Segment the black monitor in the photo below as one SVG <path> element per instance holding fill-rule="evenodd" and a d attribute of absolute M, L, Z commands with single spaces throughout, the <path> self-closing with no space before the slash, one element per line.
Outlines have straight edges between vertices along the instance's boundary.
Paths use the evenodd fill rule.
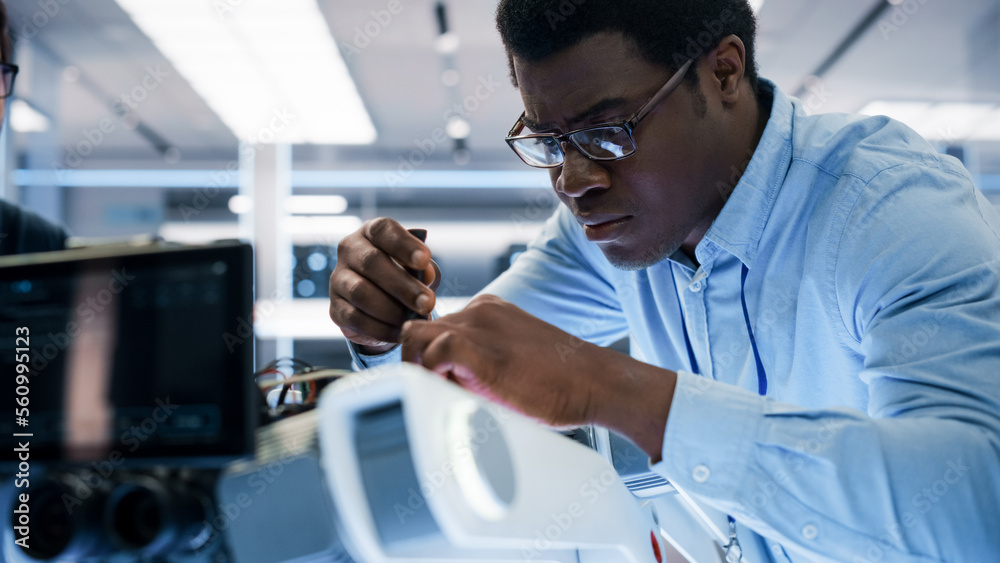
<path fill-rule="evenodd" d="M 130 467 L 163 464 L 213 468 L 252 452 L 257 392 L 253 385 L 252 284 L 252 249 L 248 244 L 230 243 L 199 247 L 94 248 L 0 258 L 0 397 L 0 467 L 16 468 L 19 452 L 27 442 L 32 463 L 93 464 Z M 27 380 L 16 378 L 21 371 L 31 373 Z"/>

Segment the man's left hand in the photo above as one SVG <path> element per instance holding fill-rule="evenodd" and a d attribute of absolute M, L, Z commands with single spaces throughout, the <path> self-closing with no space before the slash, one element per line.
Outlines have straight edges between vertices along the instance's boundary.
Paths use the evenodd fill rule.
<path fill-rule="evenodd" d="M 585 342 L 491 294 L 474 298 L 464 310 L 433 321 L 409 321 L 402 328 L 402 358 L 443 375 L 470 391 L 502 404 L 549 425 L 562 427 L 596 424 L 616 430 L 629 437 L 654 459 L 658 459 L 676 380 L 674 372 L 639 362 L 623 354 Z"/>
<path fill-rule="evenodd" d="M 596 382 L 589 376 L 599 364 L 601 349 L 542 321 L 496 296 L 483 295 L 474 299 L 464 310 L 430 322 L 412 321 L 405 324 L 402 333 L 402 358 L 448 377 L 466 389 L 512 408 L 528 416 L 554 426 L 574 426 L 589 423 L 594 417 Z"/>

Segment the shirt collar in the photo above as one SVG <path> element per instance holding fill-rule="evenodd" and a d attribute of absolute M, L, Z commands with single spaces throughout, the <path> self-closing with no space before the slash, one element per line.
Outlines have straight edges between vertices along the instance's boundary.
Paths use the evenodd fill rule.
<path fill-rule="evenodd" d="M 754 259 L 763 230 L 767 222 L 777 195 L 790 166 L 792 154 L 792 124 L 794 109 L 792 101 L 769 80 L 759 79 L 762 92 L 773 95 L 771 111 L 765 130 L 742 175 L 718 216 L 695 251 L 698 262 L 704 264 L 714 253 L 713 244 L 727 251 L 749 266 Z M 719 185 L 718 189 L 728 191 L 726 186 Z"/>

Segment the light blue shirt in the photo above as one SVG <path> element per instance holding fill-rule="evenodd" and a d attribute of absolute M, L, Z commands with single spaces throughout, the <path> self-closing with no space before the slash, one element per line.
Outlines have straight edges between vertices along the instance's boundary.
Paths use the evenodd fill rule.
<path fill-rule="evenodd" d="M 563 206 L 508 271 L 485 289 L 576 336 L 603 345 L 628 335 L 635 358 L 679 373 L 664 439 L 662 460 L 652 468 L 699 500 L 734 517 L 749 561 L 983 561 L 1000 559 L 1000 219 L 957 160 L 940 154 L 910 129 L 887 118 L 834 114 L 806 116 L 800 104 L 764 81 L 774 94 L 770 118 L 754 155 L 715 222 L 696 249 L 697 269 L 680 253 L 641 272 L 615 270 Z M 750 323 L 767 379 L 767 396 L 758 396 L 758 372 L 741 303 L 741 271 L 748 267 L 745 294 Z M 684 326 L 700 373 L 692 374 Z M 572 340 L 552 353 L 572 354 Z"/>

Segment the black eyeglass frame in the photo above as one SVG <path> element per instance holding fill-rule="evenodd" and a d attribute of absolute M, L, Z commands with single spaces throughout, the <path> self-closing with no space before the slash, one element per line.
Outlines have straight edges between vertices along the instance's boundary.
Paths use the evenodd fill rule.
<path fill-rule="evenodd" d="M 10 75 L 9 84 L 7 84 L 7 92 L 5 93 L 0 89 L 0 99 L 5 99 L 11 95 L 13 91 L 15 79 L 19 71 L 19 66 L 10 63 L 0 62 L 0 72 Z M 7 82 L 0 77 L 0 79 L 0 84 Z"/>
<path fill-rule="evenodd" d="M 524 163 L 535 168 L 555 168 L 563 165 L 565 161 L 565 150 L 561 148 L 564 142 L 572 145 L 583 155 L 589 159 L 597 161 L 614 161 L 623 159 L 634 154 L 637 149 L 633 134 L 634 129 L 643 118 L 674 90 L 680 85 L 687 72 L 695 60 L 690 58 L 685 64 L 681 66 L 659 90 L 629 118 L 625 122 L 600 124 L 574 130 L 564 134 L 540 133 L 520 135 L 525 127 L 524 120 L 525 112 L 523 112 L 505 138 L 506 142 Z M 597 157 L 590 154 L 574 137 L 580 133 L 609 128 L 620 128 L 627 134 L 631 146 L 629 151 L 621 156 L 605 157 Z M 561 162 L 547 165 L 530 163 L 516 148 L 515 143 L 520 140 L 550 138 L 558 141 L 563 157 Z"/>

